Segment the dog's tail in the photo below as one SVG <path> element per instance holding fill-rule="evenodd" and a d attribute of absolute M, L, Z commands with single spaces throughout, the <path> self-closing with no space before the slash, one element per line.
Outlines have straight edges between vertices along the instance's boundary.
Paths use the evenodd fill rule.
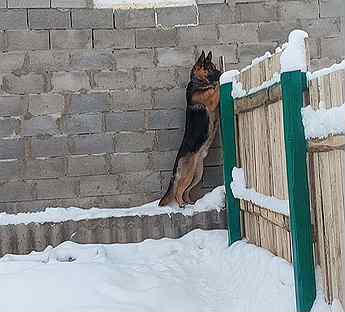
<path fill-rule="evenodd" d="M 170 181 L 168 189 L 166 193 L 160 201 L 159 204 L 160 207 L 166 206 L 170 204 L 170 203 L 174 201 L 174 177 L 172 177 Z"/>

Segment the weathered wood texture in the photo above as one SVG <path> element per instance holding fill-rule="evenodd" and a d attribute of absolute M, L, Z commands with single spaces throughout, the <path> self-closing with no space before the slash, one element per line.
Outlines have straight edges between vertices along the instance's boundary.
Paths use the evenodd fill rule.
<path fill-rule="evenodd" d="M 290 229 L 289 224 L 289 218 L 286 216 L 268 210 L 255 205 L 247 201 L 241 200 L 241 208 L 243 211 L 243 233 L 247 240 L 255 245 L 269 250 L 274 254 L 283 258 L 290 262 L 292 262 Z"/>
<path fill-rule="evenodd" d="M 68 240 L 80 243 L 129 243 L 140 242 L 146 239 L 159 239 L 164 237 L 173 238 L 178 238 L 194 229 L 201 229 L 205 230 L 222 229 L 226 229 L 226 209 L 219 211 L 213 210 L 205 212 L 196 213 L 192 216 L 186 216 L 180 213 L 168 215 L 167 214 L 152 216 L 138 216 L 118 217 L 77 221 L 68 221 L 57 223 L 52 222 L 41 224 L 36 223 L 12 225 L 0 225 L 0 256 L 10 253 L 17 254 L 27 254 L 34 250 L 41 251 L 49 245 L 56 246 L 64 241 Z"/>
<path fill-rule="evenodd" d="M 333 107 L 340 106 L 345 103 L 345 70 L 339 70 L 322 76 L 311 80 L 309 83 L 310 105 L 316 110 L 323 108 L 324 109 L 328 109 Z"/>
<path fill-rule="evenodd" d="M 238 166 L 244 168 L 247 186 L 262 194 L 275 197 L 284 200 L 288 200 L 287 176 L 286 167 L 282 101 L 282 93 L 281 88 L 278 84 L 242 98 L 236 99 L 238 151 Z M 291 262 L 291 244 L 289 224 L 289 217 L 264 209 L 241 199 L 241 209 L 243 213 L 243 234 L 250 242 L 267 249 Z M 239 79 L 244 89 L 248 91 L 259 86 L 273 78 L 274 73 L 280 73 L 280 53 L 277 53 L 253 66 L 242 71 Z"/>
<path fill-rule="evenodd" d="M 279 52 L 274 54 L 270 57 L 266 58 L 254 65 L 250 67 L 246 68 L 241 71 L 239 80 L 241 83 L 243 88 L 247 91 L 256 88 L 260 86 L 264 83 L 271 80 L 275 73 L 280 73 L 281 69 L 280 64 L 280 60 L 281 52 Z"/>
<path fill-rule="evenodd" d="M 328 302 L 332 302 L 337 297 L 345 307 L 345 136 L 342 135 L 338 136 L 332 136 L 322 140 L 313 140 L 309 142 L 310 176 L 312 199 L 312 211 L 314 215 L 314 224 L 316 243 L 316 261 L 320 265 L 323 279 L 325 294 Z M 310 82 L 310 103 L 315 110 L 322 108 L 327 109 L 341 105 L 345 102 L 345 71 L 338 71 L 315 79 Z"/>

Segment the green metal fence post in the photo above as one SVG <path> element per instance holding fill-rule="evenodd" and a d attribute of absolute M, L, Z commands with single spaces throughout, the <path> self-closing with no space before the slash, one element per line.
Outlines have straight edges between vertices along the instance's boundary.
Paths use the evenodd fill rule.
<path fill-rule="evenodd" d="M 306 312 L 310 311 L 314 302 L 316 294 L 314 260 L 313 256 L 312 231 L 308 183 L 307 162 L 307 148 L 302 120 L 301 112 L 304 102 L 304 95 L 303 93 L 306 88 L 306 79 L 305 74 L 300 71 L 284 72 L 281 78 L 283 100 L 284 130 L 288 184 L 290 212 L 290 223 L 292 239 L 296 302 L 298 312 Z"/>
<path fill-rule="evenodd" d="M 232 81 L 221 85 L 220 95 L 221 99 L 220 103 L 221 107 L 221 134 L 223 146 L 224 166 L 224 176 L 226 192 L 226 201 L 228 212 L 228 223 L 229 245 L 241 239 L 240 210 L 239 200 L 234 197 L 230 185 L 232 181 L 232 169 L 237 165 L 236 156 L 235 122 L 234 101 L 231 95 L 232 89 Z"/>

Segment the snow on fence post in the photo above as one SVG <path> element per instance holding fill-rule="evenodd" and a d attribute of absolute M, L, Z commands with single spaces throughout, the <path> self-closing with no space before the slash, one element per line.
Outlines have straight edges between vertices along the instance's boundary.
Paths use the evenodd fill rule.
<path fill-rule="evenodd" d="M 306 79 L 306 65 L 307 61 L 305 45 L 305 39 L 308 35 L 301 31 L 293 31 L 289 37 L 289 45 L 284 51 L 281 57 L 281 63 L 282 69 L 281 80 L 283 99 L 284 132 L 288 182 L 290 213 L 290 224 L 292 237 L 293 259 L 297 312 L 306 312 L 311 310 L 316 296 L 315 274 L 310 206 L 308 183 L 307 158 L 307 144 L 305 138 L 304 129 L 302 121 L 301 110 L 304 105 L 304 92 L 307 88 Z"/>
<path fill-rule="evenodd" d="M 240 73 L 237 71 L 231 71 L 223 74 L 220 79 L 220 85 L 221 127 L 221 136 L 223 145 L 224 167 L 224 176 L 226 192 L 226 201 L 228 212 L 228 223 L 229 245 L 241 239 L 240 207 L 239 200 L 234 197 L 230 185 L 232 181 L 232 170 L 237 164 L 237 159 L 236 155 L 237 151 L 236 147 L 235 128 L 235 121 L 234 100 L 231 94 L 232 92 L 232 79 Z"/>

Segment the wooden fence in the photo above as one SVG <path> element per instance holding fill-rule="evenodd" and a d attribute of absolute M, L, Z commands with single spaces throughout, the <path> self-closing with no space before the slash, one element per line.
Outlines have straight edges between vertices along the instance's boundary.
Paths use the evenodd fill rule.
<path fill-rule="evenodd" d="M 345 308 L 345 136 L 341 135 L 318 139 L 305 140 L 301 109 L 310 104 L 315 111 L 321 108 L 328 109 L 345 103 L 345 71 L 341 70 L 312 79 L 308 84 L 306 74 L 299 71 L 281 73 L 280 62 L 281 50 L 276 53 L 243 70 L 229 82 L 221 86 L 221 114 L 224 157 L 230 149 L 236 151 L 236 158 L 224 158 L 224 171 L 227 196 L 230 244 L 242 237 L 257 245 L 266 249 L 294 264 L 297 311 L 310 311 L 315 298 L 315 265 L 319 265 L 321 269 L 326 300 L 330 303 L 337 298 Z M 290 214 L 286 215 L 261 207 L 244 198 L 240 200 L 236 199 L 230 186 L 232 180 L 231 173 L 234 166 L 240 167 L 244 170 L 247 188 L 253 189 L 258 193 L 266 196 L 288 201 Z M 306 43 L 306 59 L 309 63 L 308 47 Z M 237 229 L 236 224 L 240 224 L 240 234 Z M 239 92 L 240 86 L 245 91 Z"/>
<path fill-rule="evenodd" d="M 248 189 L 252 188 L 259 193 L 288 201 L 288 193 L 285 154 L 282 100 L 282 90 L 278 83 L 269 88 L 261 90 L 251 95 L 235 99 L 236 126 L 238 151 L 237 160 L 237 166 L 244 169 Z M 291 262 L 291 253 L 289 217 L 282 214 L 271 211 L 245 200 L 240 200 L 241 213 L 243 217 L 243 236 L 256 245 L 263 247 Z M 248 68 L 240 73 L 239 82 L 244 90 L 253 90 L 261 85 L 266 81 L 270 81 L 275 73 L 280 73 L 280 53 L 277 53 L 261 62 Z"/>
<path fill-rule="evenodd" d="M 325 293 L 328 303 L 337 297 L 345 308 L 345 189 L 345 135 L 339 135 L 337 136 L 330 136 L 321 140 L 309 140 L 310 181 L 311 187 L 312 210 L 314 217 L 314 231 L 316 235 L 315 251 L 317 264 L 320 265 L 322 274 Z M 309 84 L 310 105 L 316 110 L 323 108 L 328 109 L 338 106 L 345 103 L 345 70 L 340 70 L 311 80 Z"/>

